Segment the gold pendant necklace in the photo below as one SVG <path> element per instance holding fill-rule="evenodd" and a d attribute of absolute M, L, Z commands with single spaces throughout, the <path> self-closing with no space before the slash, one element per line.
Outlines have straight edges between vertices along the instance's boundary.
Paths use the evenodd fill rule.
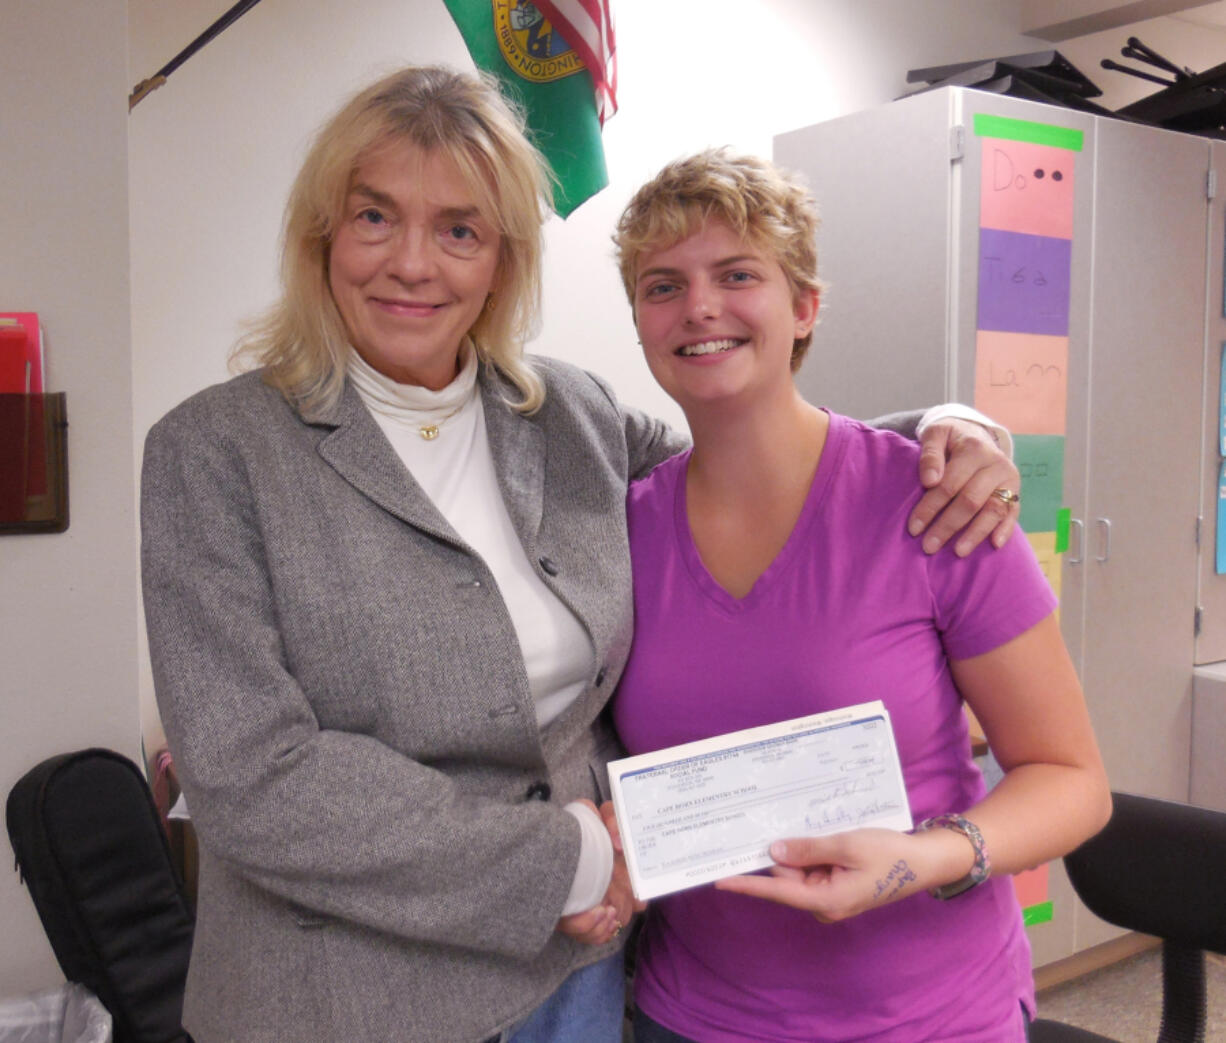
<path fill-rule="evenodd" d="M 441 426 L 460 411 L 466 403 L 467 400 L 454 408 L 436 422 L 419 425 L 418 430 L 419 436 L 426 441 L 431 441 L 436 440 L 439 436 Z"/>

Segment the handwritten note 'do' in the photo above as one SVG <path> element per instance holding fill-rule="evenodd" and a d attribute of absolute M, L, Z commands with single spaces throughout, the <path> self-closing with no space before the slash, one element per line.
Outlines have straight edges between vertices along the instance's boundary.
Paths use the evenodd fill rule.
<path fill-rule="evenodd" d="M 985 138 L 982 145 L 981 204 L 980 227 L 1067 239 L 1073 237 L 1074 169 L 1075 153 L 1066 149 L 1015 141 Z"/>
<path fill-rule="evenodd" d="M 980 330 L 977 334 L 974 406 L 1014 432 L 1021 434 L 1064 435 L 1066 426 L 1065 418 L 1067 395 L 1068 338 Z"/>

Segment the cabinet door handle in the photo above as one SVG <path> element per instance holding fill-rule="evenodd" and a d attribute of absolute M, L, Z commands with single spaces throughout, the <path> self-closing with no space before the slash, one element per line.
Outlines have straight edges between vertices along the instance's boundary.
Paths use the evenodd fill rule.
<path fill-rule="evenodd" d="M 1106 518 L 1097 518 L 1095 521 L 1102 534 L 1102 555 L 1096 555 L 1095 560 L 1103 564 L 1109 560 L 1111 539 L 1111 521 Z"/>
<path fill-rule="evenodd" d="M 1074 518 L 1070 518 L 1070 531 L 1075 529 L 1077 536 L 1077 552 L 1075 556 L 1070 552 L 1068 559 L 1069 565 L 1076 565 L 1081 564 L 1084 560 L 1084 522 L 1080 519 Z"/>

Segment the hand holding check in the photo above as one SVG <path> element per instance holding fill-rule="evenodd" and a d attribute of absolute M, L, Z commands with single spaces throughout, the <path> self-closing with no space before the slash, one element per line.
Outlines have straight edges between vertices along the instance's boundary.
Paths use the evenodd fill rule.
<path fill-rule="evenodd" d="M 964 876 L 974 859 L 974 851 L 962 838 L 944 829 L 913 834 L 881 829 L 862 829 L 824 837 L 791 838 L 771 844 L 771 854 L 778 864 L 770 869 L 770 875 L 736 876 L 715 882 L 716 889 L 754 896 L 810 912 L 820 921 L 831 924 Z"/>
<path fill-rule="evenodd" d="M 600 904 L 582 912 L 563 917 L 558 921 L 557 930 L 586 944 L 602 945 L 612 940 L 630 921 L 635 912 L 641 911 L 647 906 L 634 898 L 621 848 L 611 804 L 607 802 L 599 811 L 611 835 L 614 849 L 613 875 L 607 891 Z M 595 810 L 595 805 L 585 801 Z"/>

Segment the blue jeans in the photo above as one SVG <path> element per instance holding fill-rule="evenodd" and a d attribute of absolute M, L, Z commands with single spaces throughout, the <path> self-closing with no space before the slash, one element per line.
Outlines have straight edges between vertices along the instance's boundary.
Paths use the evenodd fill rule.
<path fill-rule="evenodd" d="M 634 1033 L 633 1038 L 635 1043 L 696 1043 L 687 1037 L 678 1034 L 656 1022 L 640 1010 L 636 1009 L 633 1023 Z M 1026 1039 L 1030 1040 L 1030 1017 L 1023 1006 L 1021 1013 L 1024 1025 Z"/>
<path fill-rule="evenodd" d="M 633 1030 L 634 1043 L 693 1043 L 695 1042 L 661 1025 L 637 1008 L 634 1013 Z"/>
<path fill-rule="evenodd" d="M 596 963 L 572 973 L 552 995 L 523 1022 L 500 1037 L 501 1043 L 621 1043 L 625 992 L 624 955 L 620 951 Z"/>

